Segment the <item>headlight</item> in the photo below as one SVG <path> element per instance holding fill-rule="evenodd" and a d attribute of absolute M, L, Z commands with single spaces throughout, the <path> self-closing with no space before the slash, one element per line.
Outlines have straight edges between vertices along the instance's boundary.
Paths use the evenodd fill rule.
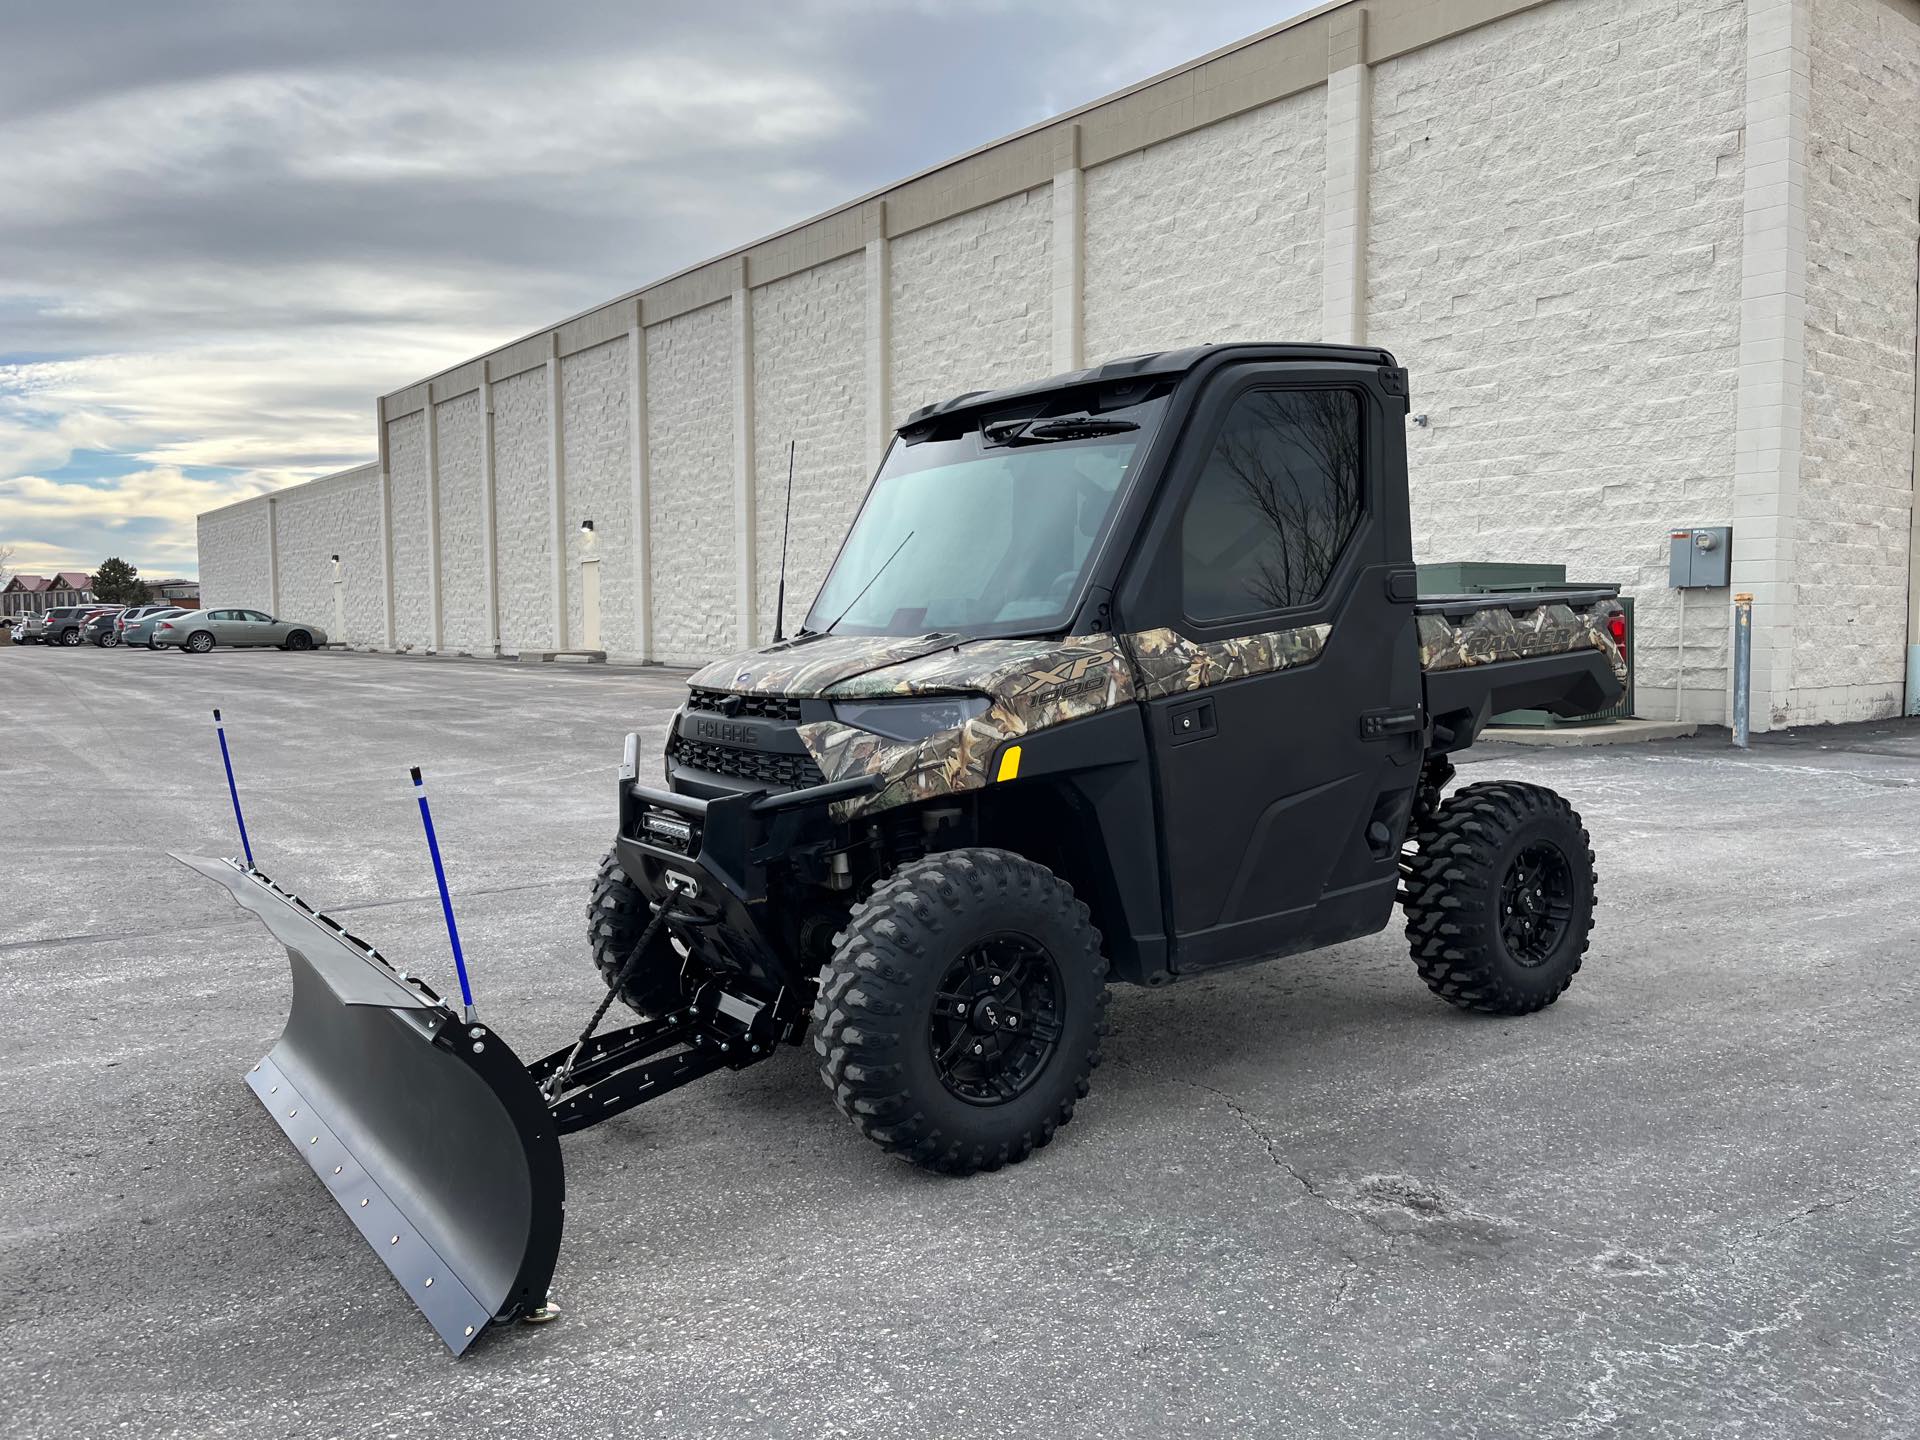
<path fill-rule="evenodd" d="M 907 698 L 833 702 L 833 713 L 840 722 L 887 738 L 903 741 L 920 741 L 940 733 L 957 729 L 986 712 L 992 702 L 984 696 L 937 696 Z"/>

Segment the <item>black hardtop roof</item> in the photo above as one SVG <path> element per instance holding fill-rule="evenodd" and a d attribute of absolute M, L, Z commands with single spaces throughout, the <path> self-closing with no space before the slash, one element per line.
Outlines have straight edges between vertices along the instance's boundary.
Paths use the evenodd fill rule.
<path fill-rule="evenodd" d="M 1378 347 L 1312 342 L 1233 342 L 1195 346 L 1118 358 L 1099 365 L 997 390 L 969 392 L 913 410 L 898 429 L 904 431 L 939 416 L 986 409 L 1057 390 L 1186 372 L 1207 359 L 1226 352 L 1246 352 L 1248 358 L 1345 363 L 1393 367 L 1398 364 L 1390 352 Z"/>

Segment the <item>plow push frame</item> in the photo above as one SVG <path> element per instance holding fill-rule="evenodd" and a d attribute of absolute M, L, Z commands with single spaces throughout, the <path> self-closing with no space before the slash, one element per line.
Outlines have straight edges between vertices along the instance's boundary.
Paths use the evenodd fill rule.
<path fill-rule="evenodd" d="M 698 926 L 700 917 L 675 911 L 693 897 L 667 894 L 579 1038 L 528 1065 L 477 1011 L 421 771 L 410 770 L 461 990 L 458 1006 L 257 867 L 240 805 L 224 724 L 214 711 L 221 755 L 245 859 L 176 854 L 172 857 L 226 888 L 286 948 L 292 980 L 291 1010 L 281 1037 L 244 1076 L 249 1088 L 452 1352 L 462 1355 L 490 1325 L 553 1320 L 560 1313 L 549 1294 L 564 1225 L 566 1175 L 558 1141 L 719 1070 L 747 1068 L 804 1032 L 810 997 L 784 986 L 771 1002 L 746 999 L 703 977 L 677 1010 L 602 1034 L 595 1033 L 630 971 L 675 919 Z M 738 796 L 739 820 L 816 804 L 867 788 L 840 784 L 782 796 Z M 716 889 L 734 889 L 733 876 L 706 870 Z M 639 790 L 623 763 L 622 793 Z M 704 803 L 675 796 L 676 805 L 706 811 Z"/>

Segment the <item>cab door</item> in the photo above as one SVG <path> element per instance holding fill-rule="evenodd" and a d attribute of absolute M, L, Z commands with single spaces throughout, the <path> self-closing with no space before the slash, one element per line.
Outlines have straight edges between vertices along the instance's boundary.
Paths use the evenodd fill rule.
<path fill-rule="evenodd" d="M 1390 916 L 1423 741 L 1404 464 L 1403 402 L 1377 373 L 1359 366 L 1244 365 L 1217 372 L 1196 403 L 1122 593 L 1122 612 L 1146 707 L 1162 831 L 1163 875 L 1178 970 L 1187 972 L 1262 959 L 1378 930 Z"/>

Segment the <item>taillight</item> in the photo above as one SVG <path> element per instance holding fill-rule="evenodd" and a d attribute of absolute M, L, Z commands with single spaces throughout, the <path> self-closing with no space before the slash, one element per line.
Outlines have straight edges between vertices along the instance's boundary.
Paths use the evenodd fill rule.
<path fill-rule="evenodd" d="M 1623 656 L 1627 653 L 1628 626 L 1624 612 L 1615 612 L 1608 621 L 1611 636 Z"/>
<path fill-rule="evenodd" d="M 174 628 L 172 623 L 163 621 L 159 623 L 158 628 L 164 630 L 171 630 Z"/>

